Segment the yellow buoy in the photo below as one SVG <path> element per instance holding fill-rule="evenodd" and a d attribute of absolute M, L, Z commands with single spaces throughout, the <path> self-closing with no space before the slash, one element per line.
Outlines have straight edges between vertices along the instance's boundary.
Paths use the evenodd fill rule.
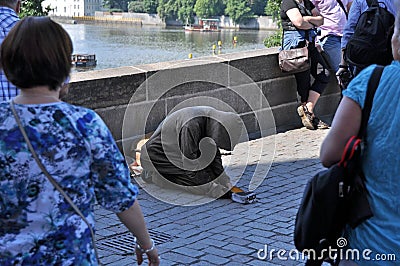
<path fill-rule="evenodd" d="M 237 43 L 237 36 L 234 36 L 233 39 L 232 43 L 233 41 L 233 44 L 235 44 Z"/>
<path fill-rule="evenodd" d="M 192 53 L 189 53 L 188 56 L 189 59 L 192 59 L 193 56 Z"/>

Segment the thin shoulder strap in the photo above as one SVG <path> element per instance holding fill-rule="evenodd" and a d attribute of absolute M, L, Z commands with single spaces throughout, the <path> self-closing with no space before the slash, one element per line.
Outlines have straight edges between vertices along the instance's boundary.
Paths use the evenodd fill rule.
<path fill-rule="evenodd" d="M 348 13 L 342 1 L 340 0 L 336 0 L 344 12 L 345 14 L 347 20 L 348 18 Z"/>
<path fill-rule="evenodd" d="M 362 139 L 367 137 L 366 136 L 366 131 L 369 118 L 372 107 L 374 95 L 379 84 L 384 67 L 379 65 L 377 66 L 376 66 L 369 80 L 368 85 L 366 96 L 364 103 L 364 107 L 362 111 L 362 119 L 360 129 L 358 135 L 358 137 Z"/>
<path fill-rule="evenodd" d="M 65 199 L 71 206 L 74 210 L 82 219 L 87 225 L 90 231 L 92 237 L 92 241 L 96 256 L 98 262 L 100 265 L 100 262 L 97 249 L 95 242 L 95 235 L 90 224 L 82 213 L 79 209 L 73 202 L 71 199 L 59 185 L 50 174 L 44 166 L 38 157 L 29 139 L 25 130 L 15 109 L 13 100 L 10 101 L 10 106 L 16 121 L 21 132 L 27 144 L 28 148 L 32 154 L 37 164 L 41 170 L 56 189 L 62 194 Z"/>

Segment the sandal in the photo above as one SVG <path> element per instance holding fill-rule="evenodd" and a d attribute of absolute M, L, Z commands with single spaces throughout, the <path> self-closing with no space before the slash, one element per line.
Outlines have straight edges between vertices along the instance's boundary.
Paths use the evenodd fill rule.
<path fill-rule="evenodd" d="M 329 129 L 330 126 L 326 123 L 319 119 L 318 117 L 314 116 L 313 122 L 315 129 Z"/>
<path fill-rule="evenodd" d="M 307 106 L 302 104 L 297 108 L 297 112 L 300 117 L 302 121 L 302 123 L 307 129 L 314 130 L 316 129 L 313 123 L 314 119 L 314 117 L 313 113 L 309 112 L 307 108 Z"/>

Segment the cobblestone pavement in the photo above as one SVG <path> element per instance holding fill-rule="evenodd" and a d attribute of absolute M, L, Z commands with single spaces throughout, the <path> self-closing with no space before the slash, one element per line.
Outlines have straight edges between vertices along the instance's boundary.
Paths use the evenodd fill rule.
<path fill-rule="evenodd" d="M 250 205 L 243 205 L 227 199 L 222 199 L 195 206 L 181 206 L 163 202 L 155 198 L 142 189 L 139 199 L 150 233 L 157 244 L 161 257 L 161 265 L 289 265 L 303 265 L 304 261 L 300 258 L 296 260 L 289 258 L 289 252 L 294 248 L 293 235 L 295 215 L 307 180 L 322 167 L 318 158 L 320 145 L 328 130 L 312 131 L 302 128 L 242 143 L 237 146 L 231 155 L 224 156 L 224 163 L 230 176 L 241 176 L 237 185 L 242 188 L 256 187 L 258 202 Z M 120 223 L 114 214 L 99 208 L 96 212 L 97 226 L 97 243 L 102 263 L 106 265 L 136 265 L 136 260 L 133 254 L 133 238 Z M 281 248 L 287 252 L 279 254 L 288 260 L 278 259 L 278 252 Z M 184 197 L 184 194 L 174 193 L 174 197 Z M 295 257 L 296 253 L 291 251 L 291 258 Z"/>

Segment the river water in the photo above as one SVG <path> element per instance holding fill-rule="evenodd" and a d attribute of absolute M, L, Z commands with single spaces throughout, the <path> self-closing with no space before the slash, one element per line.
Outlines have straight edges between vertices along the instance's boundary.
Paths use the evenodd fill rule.
<path fill-rule="evenodd" d="M 213 52 L 213 45 L 216 45 L 215 54 L 221 53 L 223 54 L 264 48 L 263 41 L 265 37 L 273 33 L 272 31 L 244 30 L 232 30 L 224 29 L 219 32 L 186 32 L 181 28 L 168 28 L 147 26 L 125 25 L 81 24 L 62 24 L 72 38 L 74 47 L 74 53 L 96 53 L 97 65 L 94 69 L 102 69 L 145 64 L 177 60 L 187 59 L 190 53 L 195 58 L 207 56 L 211 56 Z M 234 45 L 232 41 L 236 35 L 237 43 Z M 218 41 L 222 42 L 221 50 L 218 47 Z"/>

